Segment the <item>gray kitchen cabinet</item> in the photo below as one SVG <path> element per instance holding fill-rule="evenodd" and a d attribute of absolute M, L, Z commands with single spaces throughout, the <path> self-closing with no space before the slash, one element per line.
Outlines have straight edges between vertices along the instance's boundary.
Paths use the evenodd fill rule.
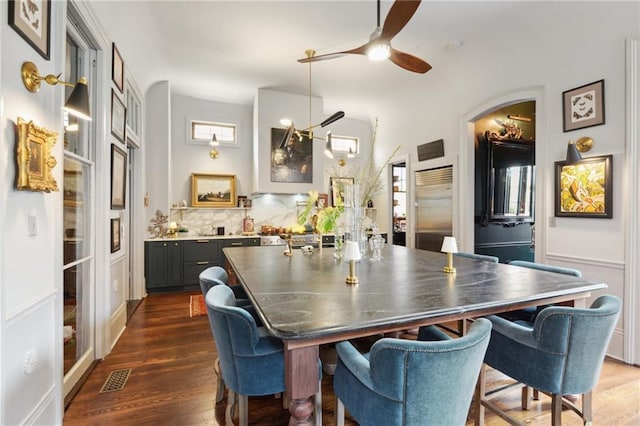
<path fill-rule="evenodd" d="M 218 266 L 221 264 L 220 249 L 220 241 L 213 239 L 200 239 L 196 240 L 188 240 L 183 242 L 183 286 L 199 286 L 199 274 L 206 269 L 212 266 Z"/>
<path fill-rule="evenodd" d="M 182 241 L 149 241 L 145 243 L 145 274 L 147 291 L 150 292 L 170 290 L 173 287 L 180 286 L 182 282 Z"/>
<path fill-rule="evenodd" d="M 222 250 L 223 248 L 227 247 L 260 246 L 260 240 L 259 236 L 254 238 L 245 238 L 225 239 L 221 240 L 220 258 L 223 262 L 224 266 L 228 276 L 228 285 L 234 285 L 238 283 L 237 278 L 233 269 L 229 264 L 226 259 Z"/>

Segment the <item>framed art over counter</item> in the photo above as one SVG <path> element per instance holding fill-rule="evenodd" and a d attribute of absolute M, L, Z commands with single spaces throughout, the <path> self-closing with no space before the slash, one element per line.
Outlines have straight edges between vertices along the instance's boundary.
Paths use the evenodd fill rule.
<path fill-rule="evenodd" d="M 612 155 L 597 157 L 591 157 L 570 165 L 563 161 L 555 163 L 555 216 L 560 217 L 607 218 L 612 218 L 612 194 L 613 190 L 612 173 Z"/>
<path fill-rule="evenodd" d="M 46 60 L 50 60 L 50 26 L 51 4 L 50 0 L 8 0 L 9 24 L 20 36 Z"/>
<path fill-rule="evenodd" d="M 331 201 L 331 206 L 337 206 L 340 200 L 344 204 L 344 193 L 345 185 L 350 184 L 354 184 L 355 180 L 353 177 L 330 177 Z"/>
<path fill-rule="evenodd" d="M 123 93 L 124 85 L 124 62 L 121 56 L 119 51 L 114 43 L 112 43 L 112 80 L 121 93 Z"/>
<path fill-rule="evenodd" d="M 235 175 L 225 175 L 209 174 L 193 173 L 191 178 L 192 196 L 192 207 L 220 207 L 231 208 L 236 207 L 236 186 Z"/>
<path fill-rule="evenodd" d="M 563 92 L 563 131 L 565 132 L 605 124 L 604 87 L 604 80 L 600 80 L 595 82 Z"/>

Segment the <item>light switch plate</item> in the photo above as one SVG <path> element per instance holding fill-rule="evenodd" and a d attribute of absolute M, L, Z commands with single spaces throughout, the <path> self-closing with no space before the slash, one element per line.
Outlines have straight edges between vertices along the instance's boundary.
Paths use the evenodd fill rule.
<path fill-rule="evenodd" d="M 37 236 L 38 232 L 37 225 L 37 216 L 33 215 L 28 215 L 28 236 Z"/>

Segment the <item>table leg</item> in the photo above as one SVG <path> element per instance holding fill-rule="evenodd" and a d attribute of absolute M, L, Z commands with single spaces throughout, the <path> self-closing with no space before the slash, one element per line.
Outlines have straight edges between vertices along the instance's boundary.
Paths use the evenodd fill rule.
<path fill-rule="evenodd" d="M 293 349 L 285 349 L 285 384 L 291 400 L 289 406 L 290 418 L 289 425 L 314 425 L 314 419 L 313 413 L 314 409 L 313 397 L 319 389 L 319 372 L 318 359 L 319 349 L 317 345 L 312 347 Z"/>

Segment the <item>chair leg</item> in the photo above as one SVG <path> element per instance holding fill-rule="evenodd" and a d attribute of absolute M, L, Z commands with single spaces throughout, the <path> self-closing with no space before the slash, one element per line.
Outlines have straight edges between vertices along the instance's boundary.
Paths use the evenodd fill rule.
<path fill-rule="evenodd" d="M 238 394 L 239 402 L 239 426 L 248 426 L 248 396 Z"/>
<path fill-rule="evenodd" d="M 521 399 L 522 399 L 521 403 L 523 411 L 524 410 L 529 410 L 531 405 L 532 389 L 532 388 L 526 385 L 522 387 L 522 394 Z"/>
<path fill-rule="evenodd" d="M 561 426 L 561 416 L 563 404 L 562 401 L 562 395 L 553 394 L 551 397 L 552 399 L 551 407 L 552 415 L 552 423 L 551 421 L 552 426 Z"/>
<path fill-rule="evenodd" d="M 319 426 L 323 425 L 322 424 L 322 382 L 320 379 L 319 384 L 319 389 L 314 398 L 315 402 L 314 412 L 315 414 L 315 424 Z"/>
<path fill-rule="evenodd" d="M 336 426 L 344 426 L 344 405 L 342 401 L 338 398 L 336 398 L 336 402 L 335 419 Z"/>
<path fill-rule="evenodd" d="M 582 413 L 583 421 L 585 426 L 591 426 L 593 421 L 592 406 L 592 391 L 582 394 Z"/>
<path fill-rule="evenodd" d="M 475 414 L 474 425 L 477 426 L 484 426 L 485 408 L 481 402 L 485 399 L 486 387 L 485 381 L 486 379 L 486 365 L 483 363 L 481 366 L 477 383 L 473 400 L 472 404 L 474 409 Z"/>
<path fill-rule="evenodd" d="M 225 412 L 225 426 L 234 426 L 234 419 L 236 403 L 236 393 L 229 388 L 227 396 L 227 404 Z"/>
<path fill-rule="evenodd" d="M 225 385 L 220 370 L 219 358 L 216 358 L 214 365 L 214 370 L 216 374 L 218 377 L 218 385 L 217 385 L 215 401 L 216 403 L 220 403 L 223 400 L 224 396 L 224 389 Z"/>
<path fill-rule="evenodd" d="M 538 399 L 539 401 L 539 390 L 534 388 L 533 389 L 533 394 L 532 399 L 537 401 Z"/>

